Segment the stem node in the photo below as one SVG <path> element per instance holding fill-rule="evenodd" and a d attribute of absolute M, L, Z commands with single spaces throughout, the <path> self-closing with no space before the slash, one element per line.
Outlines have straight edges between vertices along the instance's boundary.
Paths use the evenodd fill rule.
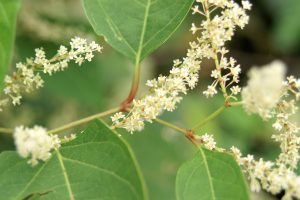
<path fill-rule="evenodd" d="M 227 99 L 224 103 L 224 105 L 227 109 L 228 108 L 232 106 L 230 101 L 228 100 Z"/>

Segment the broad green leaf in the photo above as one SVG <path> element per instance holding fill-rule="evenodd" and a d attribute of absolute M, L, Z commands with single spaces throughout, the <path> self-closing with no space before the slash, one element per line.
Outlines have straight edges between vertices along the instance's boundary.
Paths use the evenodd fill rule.
<path fill-rule="evenodd" d="M 148 124 L 146 128 L 139 134 L 123 134 L 130 143 L 134 151 L 139 162 L 145 178 L 149 195 L 149 199 L 154 200 L 175 200 L 175 191 L 174 182 L 175 184 L 177 170 L 183 162 L 193 155 L 194 149 L 190 142 L 182 135 L 170 129 L 153 123 L 154 124 Z M 175 121 L 168 117 L 167 120 L 175 123 Z"/>
<path fill-rule="evenodd" d="M 232 156 L 224 153 L 214 152 L 207 150 L 201 147 L 198 152 L 191 161 L 189 161 L 182 165 L 177 174 L 176 185 L 176 192 L 177 200 L 226 200 L 245 200 L 249 199 L 248 189 L 242 173 L 239 167 L 235 161 Z"/>
<path fill-rule="evenodd" d="M 127 145 L 102 122 L 95 122 L 90 125 L 89 128 L 76 139 L 62 146 L 58 151 L 54 152 L 51 158 L 46 162 L 35 167 L 31 167 L 14 152 L 5 152 L 0 154 L 0 199 L 7 200 L 13 199 L 14 200 L 34 198 L 42 199 L 77 200 L 94 199 L 109 200 L 113 199 L 136 200 L 146 199 L 145 194 L 144 187 L 139 170 L 131 151 Z"/>
<path fill-rule="evenodd" d="M 83 0 L 85 11 L 88 18 L 96 33 L 104 36 L 109 44 L 136 63 L 138 63 L 168 39 L 180 24 L 188 12 L 194 0 L 113 0 Z"/>
<path fill-rule="evenodd" d="M 3 79 L 6 72 L 9 67 L 10 62 L 12 53 L 13 44 L 15 32 L 16 18 L 20 3 L 19 0 L 0 0 L 0 90 L 2 89 L 3 85 Z"/>

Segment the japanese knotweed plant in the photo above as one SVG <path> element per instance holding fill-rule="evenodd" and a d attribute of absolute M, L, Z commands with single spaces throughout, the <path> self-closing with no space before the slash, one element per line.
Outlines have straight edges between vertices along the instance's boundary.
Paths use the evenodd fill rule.
<path fill-rule="evenodd" d="M 97 0 L 82 0 L 86 14 L 96 33 L 104 36 L 106 42 L 131 60 L 135 67 L 131 90 L 127 98 L 116 107 L 100 113 L 75 121 L 52 130 L 36 125 L 31 128 L 20 125 L 14 128 L 0 128 L 1 132 L 11 134 L 15 142 L 17 152 L 1 152 L 0 157 L 0 199 L 110 199 L 147 199 L 147 192 L 140 170 L 128 145 L 115 130 L 124 129 L 131 134 L 143 130 L 147 122 L 161 124 L 182 133 L 197 148 L 197 152 L 192 160 L 187 162 L 178 170 L 176 182 L 176 196 L 178 200 L 203 199 L 211 200 L 226 199 L 250 199 L 248 185 L 252 192 L 266 191 L 274 195 L 283 193 L 283 200 L 300 199 L 300 178 L 295 172 L 300 158 L 299 153 L 300 144 L 299 127 L 292 119 L 298 108 L 296 104 L 300 97 L 300 80 L 292 76 L 285 78 L 286 66 L 280 61 L 275 61 L 261 68 L 255 67 L 248 72 L 249 79 L 247 85 L 242 88 L 239 84 L 241 68 L 236 60 L 228 55 L 229 51 L 225 45 L 232 39 L 236 31 L 245 27 L 250 19 L 247 12 L 251 10 L 252 4 L 246 0 L 239 3 L 231 0 L 140 0 L 119 0 L 115 1 Z M 23 94 L 43 87 L 44 81 L 41 74 L 52 75 L 68 69 L 69 62 L 74 62 L 80 66 L 86 61 L 92 61 L 97 52 L 102 53 L 102 47 L 93 41 L 78 37 L 71 38 L 68 46 L 60 46 L 54 56 L 48 58 L 43 48 L 36 48 L 34 56 L 16 64 L 15 71 L 9 75 L 5 75 L 7 66 L 9 66 L 15 31 L 15 23 L 20 1 L 16 0 L 0 0 L 0 74 L 2 95 L 0 101 L 0 111 L 10 104 L 16 106 L 21 104 Z M 276 160 L 268 161 L 249 155 L 244 157 L 239 149 L 233 145 L 230 149 L 218 147 L 212 134 L 202 133 L 201 128 L 208 122 L 216 118 L 219 114 L 233 106 L 242 106 L 247 113 L 259 115 L 264 121 L 273 120 L 274 133 L 271 139 L 279 144 L 281 151 Z M 181 23 L 190 9 L 193 15 L 201 16 L 198 22 L 192 23 L 190 31 L 196 36 L 196 40 L 190 42 L 186 55 L 180 59 L 175 59 L 169 74 L 146 82 L 147 89 L 140 98 L 136 96 L 140 80 L 141 61 L 166 41 Z M 220 108 L 192 127 L 183 128 L 157 118 L 165 111 L 173 112 L 186 94 L 197 86 L 203 60 L 213 60 L 214 68 L 211 72 L 211 83 L 203 93 L 207 98 L 212 98 L 220 92 L 225 102 Z M 112 121 L 107 124 L 95 120 L 81 135 L 60 136 L 66 130 L 105 116 L 110 116 Z"/>

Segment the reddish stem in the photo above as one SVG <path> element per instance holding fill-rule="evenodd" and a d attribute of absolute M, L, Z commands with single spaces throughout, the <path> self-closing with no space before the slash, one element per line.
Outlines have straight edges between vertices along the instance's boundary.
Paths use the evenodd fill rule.
<path fill-rule="evenodd" d="M 197 146 L 199 145 L 196 137 L 195 136 L 195 132 L 192 130 L 186 130 L 186 131 L 185 135 L 187 139 L 188 139 L 194 144 Z"/>
<path fill-rule="evenodd" d="M 135 97 L 138 90 L 138 85 L 134 86 L 136 87 L 132 87 L 130 92 L 127 98 L 122 102 L 120 107 L 120 111 L 124 112 L 128 110 L 128 108 L 131 104 Z"/>
<path fill-rule="evenodd" d="M 140 78 L 140 66 L 138 63 L 135 68 L 134 78 L 133 76 L 133 78 L 130 92 L 127 98 L 121 103 L 120 107 L 120 111 L 124 112 L 128 110 L 128 108 L 131 104 L 136 96 L 138 90 Z"/>

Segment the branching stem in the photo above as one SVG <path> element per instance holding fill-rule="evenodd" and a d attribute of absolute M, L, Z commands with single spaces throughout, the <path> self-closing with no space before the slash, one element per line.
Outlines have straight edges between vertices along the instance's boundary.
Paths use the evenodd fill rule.
<path fill-rule="evenodd" d="M 175 130 L 184 134 L 186 134 L 187 130 L 179 127 L 173 124 L 163 120 L 156 118 L 158 119 L 155 119 L 156 122 L 160 124 L 164 125 Z"/>
<path fill-rule="evenodd" d="M 242 102 L 225 102 L 225 105 L 222 106 L 212 113 L 206 118 L 195 125 L 192 129 L 194 131 L 195 131 L 204 126 L 209 122 L 216 118 L 218 116 L 227 108 L 234 106 L 238 106 L 242 105 Z"/>
<path fill-rule="evenodd" d="M 198 146 L 199 144 L 199 143 L 196 138 L 195 136 L 195 132 L 193 130 L 189 130 L 187 129 L 181 128 L 173 124 L 163 120 L 157 118 L 156 120 L 155 118 L 156 123 L 157 121 L 158 123 L 168 127 L 179 132 L 184 134 L 185 137 L 195 145 Z"/>
<path fill-rule="evenodd" d="M 101 118 L 119 111 L 120 109 L 120 107 L 117 107 L 97 114 L 89 116 L 90 117 L 83 118 L 81 119 L 70 123 L 62 126 L 55 129 L 50 130 L 48 133 L 51 134 L 55 134 L 62 131 L 78 126 L 85 124 L 95 119 Z"/>
<path fill-rule="evenodd" d="M 244 103 L 241 101 L 239 102 L 234 102 L 230 103 L 230 106 L 240 106 Z"/>
<path fill-rule="evenodd" d="M 193 126 L 192 130 L 195 130 L 193 131 L 197 130 L 205 125 L 210 121 L 214 119 L 224 111 L 226 107 L 224 104 L 223 106 L 222 106 L 211 114 L 206 118 L 198 123 L 194 126 Z"/>

